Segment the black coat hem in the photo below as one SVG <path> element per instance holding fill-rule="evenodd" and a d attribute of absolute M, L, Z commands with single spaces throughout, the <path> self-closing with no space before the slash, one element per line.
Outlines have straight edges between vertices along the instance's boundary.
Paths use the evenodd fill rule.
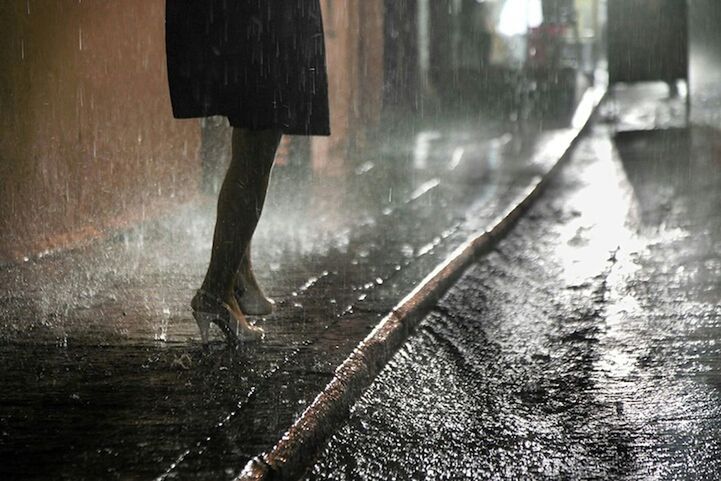
<path fill-rule="evenodd" d="M 231 126 L 251 130 L 269 130 L 273 129 L 280 130 L 284 135 L 299 136 L 331 136 L 331 131 L 330 126 L 324 127 L 319 127 L 315 125 L 308 129 L 304 129 L 299 127 L 272 123 L 264 123 L 248 124 L 244 122 L 231 121 Z M 228 113 L 208 113 L 201 115 L 193 113 L 189 114 L 185 114 L 173 112 L 173 118 L 180 120 L 200 119 L 212 116 L 220 116 L 229 117 Z"/>

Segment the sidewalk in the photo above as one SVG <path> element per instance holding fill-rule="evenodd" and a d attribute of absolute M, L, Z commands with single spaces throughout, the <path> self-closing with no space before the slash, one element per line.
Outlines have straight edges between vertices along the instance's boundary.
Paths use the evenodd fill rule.
<path fill-rule="evenodd" d="M 177 215 L 77 251 L 49 256 L 0 270 L 0 359 L 2 363 L 0 405 L 0 477 L 16 479 L 232 479 L 252 457 L 271 448 L 333 376 L 334 370 L 392 307 L 470 235 L 489 226 L 558 160 L 544 151 L 557 142 L 569 142 L 568 128 L 522 138 L 510 138 L 502 128 L 455 127 L 418 133 L 372 150 L 360 162 L 344 163 L 328 177 L 278 168 L 254 245 L 255 261 L 260 281 L 278 302 L 277 314 L 257 321 L 267 332 L 267 341 L 230 352 L 217 336 L 209 353 L 202 349 L 187 303 L 201 281 L 209 254 L 214 209 L 211 199 L 181 208 Z"/>

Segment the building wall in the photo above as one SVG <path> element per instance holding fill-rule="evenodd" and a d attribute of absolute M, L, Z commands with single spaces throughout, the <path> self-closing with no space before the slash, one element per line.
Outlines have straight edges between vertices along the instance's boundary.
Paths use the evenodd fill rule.
<path fill-rule="evenodd" d="M 384 29 L 385 34 L 384 53 L 385 70 L 383 107 L 398 108 L 411 112 L 418 105 L 419 89 L 418 48 L 417 41 L 418 33 L 417 18 L 418 8 L 416 0 L 385 0 Z M 447 3 L 440 0 L 431 4 L 434 8 L 437 3 Z M 440 48 L 434 44 L 433 49 Z"/>
<path fill-rule="evenodd" d="M 322 0 L 326 40 L 332 135 L 328 138 L 314 138 L 312 144 L 312 160 L 314 169 L 318 172 L 338 173 L 347 162 L 349 150 L 363 147 L 367 132 L 379 123 L 383 97 L 384 61 L 384 0 Z"/>
<path fill-rule="evenodd" d="M 199 182 L 199 122 L 172 120 L 167 89 L 164 44 L 164 0 L 3 0 L 0 4 L 0 158 L 0 262 L 17 259 L 49 249 L 71 246 L 102 234 L 104 230 L 132 223 L 196 193 Z"/>
<path fill-rule="evenodd" d="M 200 153 L 201 133 L 199 120 L 173 120 L 168 99 L 164 44 L 164 0 L 5 0 L 0 3 L 0 132 L 0 262 L 13 261 L 49 250 L 75 246 L 115 228 L 130 225 L 197 194 L 202 181 Z M 379 122 L 383 91 L 384 0 L 322 0 L 326 27 L 333 136 L 312 139 L 312 166 L 319 172 L 333 171 L 347 162 L 349 149 L 362 148 L 366 132 Z"/>
<path fill-rule="evenodd" d="M 688 7 L 677 0 L 608 0 L 608 53 L 609 75 L 611 82 L 630 82 L 685 79 L 688 75 Z"/>
<path fill-rule="evenodd" d="M 717 0 L 692 0 L 689 5 L 690 37 L 690 84 L 692 99 L 692 106 L 691 115 L 694 122 L 716 128 L 721 128 L 721 72 L 721 7 L 721 3 Z"/>

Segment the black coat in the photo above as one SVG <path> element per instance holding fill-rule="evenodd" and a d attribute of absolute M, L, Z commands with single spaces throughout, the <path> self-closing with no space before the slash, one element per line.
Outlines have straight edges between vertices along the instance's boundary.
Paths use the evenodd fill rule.
<path fill-rule="evenodd" d="M 287 134 L 329 135 L 328 90 L 322 20 L 319 0 L 166 0 L 166 42 L 169 84 L 173 113 L 176 118 L 203 117 L 213 115 L 226 115 L 233 126 L 257 130 L 275 128 Z"/>

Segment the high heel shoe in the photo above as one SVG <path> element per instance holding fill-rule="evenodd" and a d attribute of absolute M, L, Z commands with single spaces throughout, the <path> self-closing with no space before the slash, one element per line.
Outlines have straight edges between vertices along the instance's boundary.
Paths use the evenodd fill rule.
<path fill-rule="evenodd" d="M 227 342 L 231 345 L 237 345 L 240 340 L 245 342 L 261 340 L 264 336 L 263 330 L 249 324 L 243 319 L 238 319 L 227 304 L 217 297 L 201 289 L 196 294 L 191 302 L 191 306 L 193 310 L 193 314 L 200 331 L 202 343 L 206 345 L 209 341 L 209 335 L 210 325 L 214 323 L 219 327 L 225 336 Z"/>

